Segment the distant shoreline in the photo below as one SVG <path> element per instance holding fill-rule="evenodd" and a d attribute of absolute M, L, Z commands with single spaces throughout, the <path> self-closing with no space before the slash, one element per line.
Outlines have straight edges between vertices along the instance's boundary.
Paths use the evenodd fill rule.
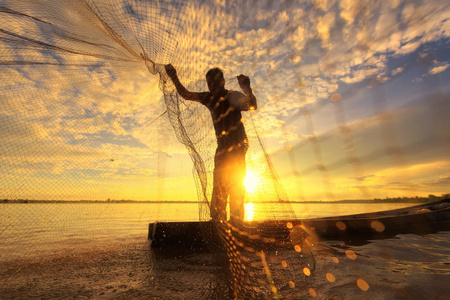
<path fill-rule="evenodd" d="M 56 200 L 38 200 L 16 199 L 12 200 L 8 199 L 0 200 L 0 204 L 41 204 L 45 203 L 58 204 L 80 204 L 84 203 L 103 204 L 176 204 L 197 204 L 200 202 L 194 201 L 149 201 L 127 200 Z M 411 199 L 400 199 L 396 198 L 380 199 L 372 199 L 368 200 L 360 199 L 352 200 L 350 199 L 346 200 L 324 201 L 315 200 L 307 201 L 271 201 L 257 202 L 260 203 L 280 203 L 303 204 L 356 204 L 399 203 L 422 204 L 436 201 L 449 197 L 437 197 L 432 199 L 427 198 Z"/>

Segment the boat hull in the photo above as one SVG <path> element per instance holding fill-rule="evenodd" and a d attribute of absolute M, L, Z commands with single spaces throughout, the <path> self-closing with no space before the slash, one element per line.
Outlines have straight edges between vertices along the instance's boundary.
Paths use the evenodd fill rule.
<path fill-rule="evenodd" d="M 401 233 L 425 234 L 440 231 L 450 231 L 450 199 L 445 199 L 440 201 L 399 209 L 379 212 L 322 218 L 294 220 L 247 222 L 236 224 L 225 223 L 223 228 L 228 228 L 238 240 L 249 246 L 257 248 L 279 248 L 292 247 L 292 243 L 297 243 L 305 240 L 307 236 L 313 235 L 319 239 L 340 240 L 347 242 L 385 238 L 391 237 Z M 161 248 L 168 247 L 178 247 L 186 249 L 193 248 L 203 248 L 207 247 L 208 242 L 216 240 L 220 234 L 217 229 L 217 225 L 212 222 L 159 222 L 149 224 L 149 238 L 152 242 L 152 246 Z"/>

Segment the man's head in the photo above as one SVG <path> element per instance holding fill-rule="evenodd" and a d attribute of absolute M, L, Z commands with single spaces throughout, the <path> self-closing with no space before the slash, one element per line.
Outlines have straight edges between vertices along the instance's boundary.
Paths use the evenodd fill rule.
<path fill-rule="evenodd" d="M 214 68 L 209 70 L 206 74 L 206 79 L 208 86 L 209 89 L 212 94 L 221 92 L 224 88 L 225 84 L 225 81 L 222 70 L 218 68 Z"/>

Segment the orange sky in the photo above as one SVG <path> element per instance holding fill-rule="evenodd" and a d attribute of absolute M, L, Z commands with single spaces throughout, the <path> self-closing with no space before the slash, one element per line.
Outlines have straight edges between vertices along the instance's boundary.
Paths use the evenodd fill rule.
<path fill-rule="evenodd" d="M 291 200 L 322 200 L 409 196 L 447 193 L 450 189 L 450 159 L 448 149 L 449 78 L 449 7 L 441 1 L 412 2 L 404 1 L 372 1 L 364 5 L 356 1 L 329 1 L 302 4 L 265 6 L 256 2 L 254 9 L 236 16 L 237 8 L 191 3 L 184 8 L 189 21 L 176 38 L 180 40 L 175 51 L 157 63 L 173 63 L 179 70 L 181 80 L 191 89 L 206 90 L 203 75 L 212 66 L 223 68 L 229 89 L 237 89 L 235 76 L 242 73 L 250 76 L 259 107 L 256 112 L 243 114 L 248 128 L 252 120 Z M 185 147 L 177 141 L 167 115 L 157 118 L 166 110 L 158 84 L 159 77 L 149 73 L 142 59 L 134 56 L 93 23 L 89 24 L 63 1 L 59 7 L 68 27 L 77 28 L 90 40 L 110 47 L 112 53 L 130 61 L 116 62 L 78 55 L 34 51 L 29 58 L 38 61 L 89 62 L 97 67 L 75 69 L 64 65 L 0 65 L 1 114 L 0 198 L 57 199 L 74 199 L 197 200 L 197 191 L 193 176 L 193 164 Z M 0 26 L 18 34 L 29 34 L 46 40 L 53 37 L 32 20 L 8 14 Z M 197 103 L 186 103 L 185 108 L 198 116 L 198 128 L 212 128 L 204 137 L 209 141 L 214 138 L 209 112 Z M 5 60 L 15 61 L 27 54 L 2 39 L 0 51 Z M 249 167 L 249 190 L 265 180 Z M 145 41 L 143 27 L 131 29 Z M 139 24 L 147 26 L 151 20 L 145 14 Z M 249 129 L 249 139 L 256 139 L 254 131 Z"/>

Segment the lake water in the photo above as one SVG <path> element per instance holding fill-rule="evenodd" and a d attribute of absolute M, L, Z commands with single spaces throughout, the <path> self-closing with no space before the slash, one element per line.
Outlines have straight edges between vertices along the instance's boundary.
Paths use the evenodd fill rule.
<path fill-rule="evenodd" d="M 52 253 L 69 250 L 74 247 L 89 248 L 94 244 L 99 245 L 116 243 L 130 238 L 147 237 L 148 223 L 158 221 L 199 221 L 198 203 L 166 203 L 162 204 L 146 203 L 52 203 L 32 204 L 0 204 L 0 230 L 2 242 L 0 246 L 0 259 L 8 260 L 26 257 L 29 258 L 34 255 L 48 255 Z M 352 214 L 400 208 L 412 205 L 407 203 L 373 204 L 309 204 L 294 203 L 292 207 L 297 217 L 308 218 Z"/>
<path fill-rule="evenodd" d="M 147 240 L 148 223 L 156 221 L 198 221 L 198 204 L 153 204 L 81 203 L 49 204 L 0 204 L 0 298 L 78 298 L 207 299 L 227 299 L 227 281 L 223 269 L 211 253 L 186 253 L 182 255 L 156 252 L 151 249 Z M 422 236 L 410 234 L 400 235 L 390 239 L 368 241 L 357 246 L 337 241 L 321 241 L 315 252 L 317 263 L 316 275 L 305 279 L 298 278 L 296 284 L 298 290 L 292 290 L 292 299 L 312 297 L 309 288 L 301 289 L 303 283 L 313 286 L 317 299 L 418 299 L 447 299 L 450 292 L 450 232 L 440 232 Z M 352 214 L 400 208 L 411 204 L 293 204 L 296 215 L 305 218 Z M 366 291 L 361 291 L 356 283 L 362 277 L 371 287 Z M 359 257 L 355 261 L 345 256 L 349 249 Z M 333 283 L 327 280 L 325 274 L 331 273 L 337 278 Z M 287 258 L 297 252 L 292 251 L 284 254 Z"/>

